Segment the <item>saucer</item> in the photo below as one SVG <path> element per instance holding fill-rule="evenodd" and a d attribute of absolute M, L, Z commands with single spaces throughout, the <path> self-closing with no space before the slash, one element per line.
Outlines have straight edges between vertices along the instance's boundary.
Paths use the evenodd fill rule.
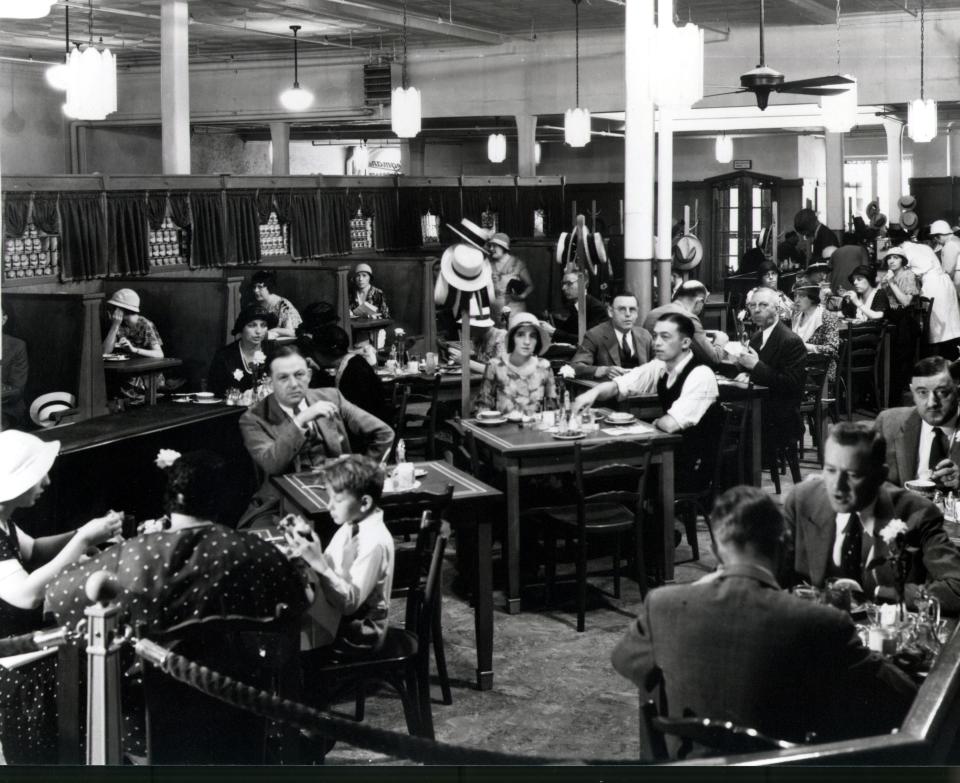
<path fill-rule="evenodd" d="M 130 358 L 130 356 L 125 354 L 103 354 L 102 357 L 104 361 L 110 361 L 115 362 L 128 361 Z"/>
<path fill-rule="evenodd" d="M 478 425 L 483 426 L 495 426 L 503 424 L 508 422 L 508 419 L 504 416 L 496 418 L 492 418 L 482 419 L 478 418 L 474 420 Z"/>
<path fill-rule="evenodd" d="M 552 438 L 560 440 L 578 440 L 586 437 L 586 433 L 579 431 L 574 432 L 560 433 L 552 433 Z"/>
<path fill-rule="evenodd" d="M 637 420 L 636 416 L 630 414 L 628 417 L 618 416 L 614 417 L 609 415 L 604 418 L 604 422 L 613 425 L 627 425 L 635 423 Z"/>

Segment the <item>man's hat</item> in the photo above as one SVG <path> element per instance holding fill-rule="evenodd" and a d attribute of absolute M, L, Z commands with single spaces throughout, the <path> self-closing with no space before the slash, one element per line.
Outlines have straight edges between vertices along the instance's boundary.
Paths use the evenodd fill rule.
<path fill-rule="evenodd" d="M 704 253 L 703 245 L 697 236 L 687 234 L 679 237 L 673 246 L 673 267 L 681 271 L 688 271 L 697 267 L 702 260 Z"/>
<path fill-rule="evenodd" d="M 915 212 L 908 210 L 902 212 L 899 220 L 901 228 L 909 232 L 912 232 L 916 230 L 919 224 L 919 218 Z"/>
<path fill-rule="evenodd" d="M 601 235 L 596 232 L 590 232 L 585 226 L 570 232 L 562 232 L 559 238 L 556 249 L 556 261 L 565 266 L 575 261 L 577 247 L 582 243 L 586 257 L 592 272 L 600 263 L 607 264 L 607 256 L 605 246 Z"/>
<path fill-rule="evenodd" d="M 490 238 L 492 233 L 488 230 L 480 227 L 468 219 L 463 218 L 458 227 L 447 223 L 447 228 L 454 232 L 470 245 L 480 250 L 485 252 L 486 245 Z"/>
<path fill-rule="evenodd" d="M 915 197 L 906 193 L 898 199 L 898 204 L 901 211 L 912 211 L 915 209 L 917 202 Z"/>
<path fill-rule="evenodd" d="M 57 422 L 53 415 L 75 408 L 77 403 L 75 395 L 65 392 L 51 392 L 39 396 L 32 403 L 29 409 L 29 415 L 32 421 L 39 426 L 46 428 L 55 426 Z"/>
<path fill-rule="evenodd" d="M 441 274 L 449 285 L 462 291 L 475 291 L 487 286 L 490 280 L 490 274 L 485 255 L 478 247 L 466 244 L 457 244 L 447 248 L 444 252 L 441 259 Z"/>

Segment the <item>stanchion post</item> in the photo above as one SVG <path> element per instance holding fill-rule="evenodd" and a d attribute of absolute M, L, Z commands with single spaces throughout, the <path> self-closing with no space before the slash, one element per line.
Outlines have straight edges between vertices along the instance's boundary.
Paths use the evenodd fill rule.
<path fill-rule="evenodd" d="M 122 758 L 119 646 L 114 643 L 121 608 L 116 604 L 96 603 L 86 608 L 87 628 L 87 764 L 91 766 L 120 765 Z M 88 579 L 88 596 L 91 585 Z M 90 580 L 100 575 L 95 573 Z"/>

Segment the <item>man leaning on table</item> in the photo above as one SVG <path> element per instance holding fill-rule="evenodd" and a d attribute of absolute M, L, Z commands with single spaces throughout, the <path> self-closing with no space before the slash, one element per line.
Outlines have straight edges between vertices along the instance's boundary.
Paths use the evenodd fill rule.
<path fill-rule="evenodd" d="M 388 453 L 394 438 L 393 430 L 384 422 L 349 402 L 333 388 L 309 389 L 311 374 L 305 360 L 294 346 L 281 346 L 268 359 L 268 371 L 274 392 L 244 413 L 240 419 L 240 429 L 247 450 L 264 475 L 263 482 L 238 527 L 249 527 L 277 513 L 279 497 L 269 477 L 323 466 L 325 461 L 349 453 L 360 453 L 379 461 Z"/>
<path fill-rule="evenodd" d="M 862 586 L 865 596 L 877 600 L 895 600 L 895 573 L 883 530 L 900 520 L 905 526 L 905 545 L 910 550 L 905 591 L 908 606 L 913 604 L 919 585 L 924 585 L 940 602 L 943 612 L 955 615 L 960 613 L 960 556 L 944 530 L 942 513 L 932 502 L 912 492 L 884 483 L 888 472 L 884 457 L 887 453 L 885 439 L 866 422 L 841 422 L 833 427 L 825 443 L 822 475 L 801 482 L 785 497 L 784 512 L 792 533 L 792 550 L 785 559 L 781 583 L 787 585 L 805 582 L 821 587 L 829 578 L 850 578 Z"/>
<path fill-rule="evenodd" d="M 628 290 L 617 291 L 607 308 L 610 320 L 587 330 L 570 363 L 577 377 L 583 377 L 600 380 L 611 380 L 648 361 L 651 353 L 651 334 L 638 324 L 639 306 L 636 295 Z"/>
<path fill-rule="evenodd" d="M 656 322 L 663 316 L 669 313 L 676 313 L 687 316 L 694 325 L 694 335 L 692 345 L 692 350 L 698 361 L 713 368 L 724 359 L 723 347 L 728 341 L 728 337 L 725 333 L 718 331 L 705 332 L 699 317 L 705 305 L 709 292 L 702 282 L 695 280 L 688 280 L 680 285 L 674 293 L 672 301 L 650 311 L 642 324 L 643 328 L 652 333 Z"/>

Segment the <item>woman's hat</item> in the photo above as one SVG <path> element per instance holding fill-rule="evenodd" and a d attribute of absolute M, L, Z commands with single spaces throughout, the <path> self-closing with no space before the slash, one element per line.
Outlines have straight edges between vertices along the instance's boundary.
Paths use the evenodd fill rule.
<path fill-rule="evenodd" d="M 809 264 L 805 271 L 808 273 L 830 273 L 832 270 L 832 265 L 823 261 L 819 261 Z"/>
<path fill-rule="evenodd" d="M 892 256 L 901 258 L 905 263 L 908 259 L 906 253 L 902 247 L 892 247 L 881 252 L 878 258 L 878 261 L 883 261 Z"/>
<path fill-rule="evenodd" d="M 278 324 L 278 318 L 274 313 L 261 309 L 260 307 L 251 305 L 243 308 L 238 315 L 235 321 L 231 334 L 236 335 L 240 333 L 248 324 L 256 320 L 261 320 L 265 322 L 268 329 L 276 328 Z"/>
<path fill-rule="evenodd" d="M 528 312 L 522 312 L 514 315 L 510 319 L 507 337 L 508 342 L 519 328 L 526 325 L 532 326 L 539 333 L 540 339 L 540 347 L 539 354 L 542 355 L 551 344 L 551 337 L 542 326 L 536 316 Z"/>
<path fill-rule="evenodd" d="M 824 260 L 829 260 L 837 250 L 837 246 L 833 245 L 829 245 L 824 248 L 821 253 L 821 258 Z"/>
<path fill-rule="evenodd" d="M 510 251 L 510 239 L 508 235 L 499 231 L 493 235 L 489 241 L 489 244 L 493 245 L 497 245 L 506 251 Z"/>
<path fill-rule="evenodd" d="M 934 236 L 943 235 L 951 235 L 953 232 L 946 220 L 936 220 L 930 225 L 929 230 L 930 235 Z"/>
<path fill-rule="evenodd" d="M 850 273 L 847 278 L 852 285 L 855 277 L 864 277 L 873 287 L 876 279 L 873 271 L 868 265 L 857 265 Z"/>
<path fill-rule="evenodd" d="M 461 220 L 459 228 L 447 223 L 447 227 L 463 239 L 470 245 L 482 251 L 485 251 L 485 247 L 491 237 L 491 231 L 480 227 L 468 219 L 465 218 Z"/>
<path fill-rule="evenodd" d="M 51 392 L 38 396 L 31 404 L 29 411 L 30 418 L 37 426 L 45 428 L 56 426 L 58 422 L 55 415 L 64 411 L 68 411 L 76 408 L 77 401 L 75 396 L 68 392 L 58 391 L 60 392 Z"/>
<path fill-rule="evenodd" d="M 820 302 L 821 289 L 819 285 L 811 285 L 803 284 L 795 287 L 793 291 L 795 297 L 800 296 L 805 296 L 815 302 Z"/>
<path fill-rule="evenodd" d="M 917 203 L 916 198 L 908 194 L 899 197 L 898 204 L 901 211 L 911 211 L 915 209 Z"/>
<path fill-rule="evenodd" d="M 919 226 L 919 218 L 915 212 L 907 210 L 902 212 L 899 220 L 901 228 L 909 232 L 913 232 Z"/>
<path fill-rule="evenodd" d="M 490 281 L 489 268 L 484 253 L 476 246 L 464 244 L 457 244 L 445 249 L 441 259 L 441 274 L 449 285 L 462 291 L 475 291 L 487 286 Z"/>
<path fill-rule="evenodd" d="M 108 305 L 112 305 L 133 313 L 140 313 L 140 297 L 134 290 L 127 288 L 123 288 L 116 291 L 107 302 Z"/>
<path fill-rule="evenodd" d="M 18 497 L 38 483 L 50 470 L 60 450 L 60 442 L 56 440 L 47 443 L 34 435 L 11 429 L 0 432 L 0 503 L 6 502 Z"/>
<path fill-rule="evenodd" d="M 372 277 L 373 273 L 372 269 L 370 265 L 366 263 L 360 263 L 355 267 L 354 271 L 354 275 L 365 272 Z"/>

